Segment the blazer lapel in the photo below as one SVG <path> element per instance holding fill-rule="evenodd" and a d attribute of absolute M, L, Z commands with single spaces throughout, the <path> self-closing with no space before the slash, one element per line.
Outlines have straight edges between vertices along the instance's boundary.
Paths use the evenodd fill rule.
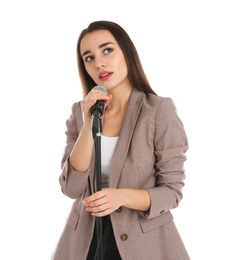
<path fill-rule="evenodd" d="M 122 169 L 123 166 L 127 156 L 128 151 L 134 130 L 137 121 L 139 116 L 142 104 L 142 101 L 144 93 L 139 91 L 135 89 L 133 89 L 130 96 L 127 110 L 123 123 L 120 135 L 111 161 L 110 178 L 110 187 L 116 188 Z"/>

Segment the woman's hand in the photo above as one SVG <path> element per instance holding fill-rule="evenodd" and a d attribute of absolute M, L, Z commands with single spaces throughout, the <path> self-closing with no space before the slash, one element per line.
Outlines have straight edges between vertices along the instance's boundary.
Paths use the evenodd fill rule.
<path fill-rule="evenodd" d="M 83 200 L 83 205 L 86 206 L 86 211 L 91 212 L 93 216 L 101 217 L 104 216 L 108 215 L 116 210 L 121 206 L 123 205 L 122 199 L 123 200 L 122 190 L 118 189 L 110 188 L 105 188 L 93 194 Z"/>
<path fill-rule="evenodd" d="M 104 92 L 100 90 L 96 89 L 92 89 L 88 94 L 81 102 L 81 106 L 84 116 L 84 120 L 85 124 L 91 125 L 91 114 L 90 110 L 93 105 L 98 101 L 96 100 L 104 100 L 105 104 L 105 106 L 109 104 L 112 98 L 112 96 L 110 95 L 108 95 Z"/>
<path fill-rule="evenodd" d="M 110 214 L 122 206 L 132 209 L 142 211 L 149 211 L 151 203 L 150 196 L 147 190 L 143 189 L 121 189 L 109 188 L 105 188 L 93 194 L 86 198 L 82 202 L 85 207 L 86 205 L 86 211 L 91 212 L 93 216 L 101 217 Z"/>

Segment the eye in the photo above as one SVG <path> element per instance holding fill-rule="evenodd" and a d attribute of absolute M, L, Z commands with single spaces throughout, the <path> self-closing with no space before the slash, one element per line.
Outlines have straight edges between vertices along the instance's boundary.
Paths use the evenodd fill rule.
<path fill-rule="evenodd" d="M 106 48 L 104 51 L 105 54 L 111 53 L 113 50 L 112 48 Z"/>
<path fill-rule="evenodd" d="M 89 56 L 85 57 L 84 61 L 85 59 L 85 62 L 91 62 L 89 61 L 93 60 L 93 56 Z"/>

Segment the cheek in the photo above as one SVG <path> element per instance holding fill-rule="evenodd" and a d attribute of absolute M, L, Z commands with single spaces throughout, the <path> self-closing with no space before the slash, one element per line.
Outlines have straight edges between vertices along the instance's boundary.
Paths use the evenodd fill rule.
<path fill-rule="evenodd" d="M 90 77 L 94 79 L 95 75 L 93 75 L 93 71 L 92 66 L 91 66 L 87 64 L 85 66 L 86 71 L 89 75 Z"/>
<path fill-rule="evenodd" d="M 126 62 L 124 58 L 125 57 L 120 57 L 122 58 L 118 59 L 118 63 L 117 63 L 119 68 L 120 68 L 121 73 L 125 76 L 129 75 L 128 74 L 128 70 Z"/>
<path fill-rule="evenodd" d="M 88 74 L 89 72 L 90 74 L 90 67 L 88 63 L 84 63 L 85 68 Z"/>
<path fill-rule="evenodd" d="M 128 75 L 128 71 L 126 63 L 125 65 L 124 63 L 121 67 L 121 71 L 123 78 L 127 77 Z"/>

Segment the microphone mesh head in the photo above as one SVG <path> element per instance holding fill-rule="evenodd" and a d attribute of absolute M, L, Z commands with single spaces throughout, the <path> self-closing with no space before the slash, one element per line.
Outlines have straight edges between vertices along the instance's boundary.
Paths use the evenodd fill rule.
<path fill-rule="evenodd" d="M 108 92 L 106 88 L 102 86 L 96 86 L 92 89 L 100 90 L 107 94 L 108 96 Z"/>

